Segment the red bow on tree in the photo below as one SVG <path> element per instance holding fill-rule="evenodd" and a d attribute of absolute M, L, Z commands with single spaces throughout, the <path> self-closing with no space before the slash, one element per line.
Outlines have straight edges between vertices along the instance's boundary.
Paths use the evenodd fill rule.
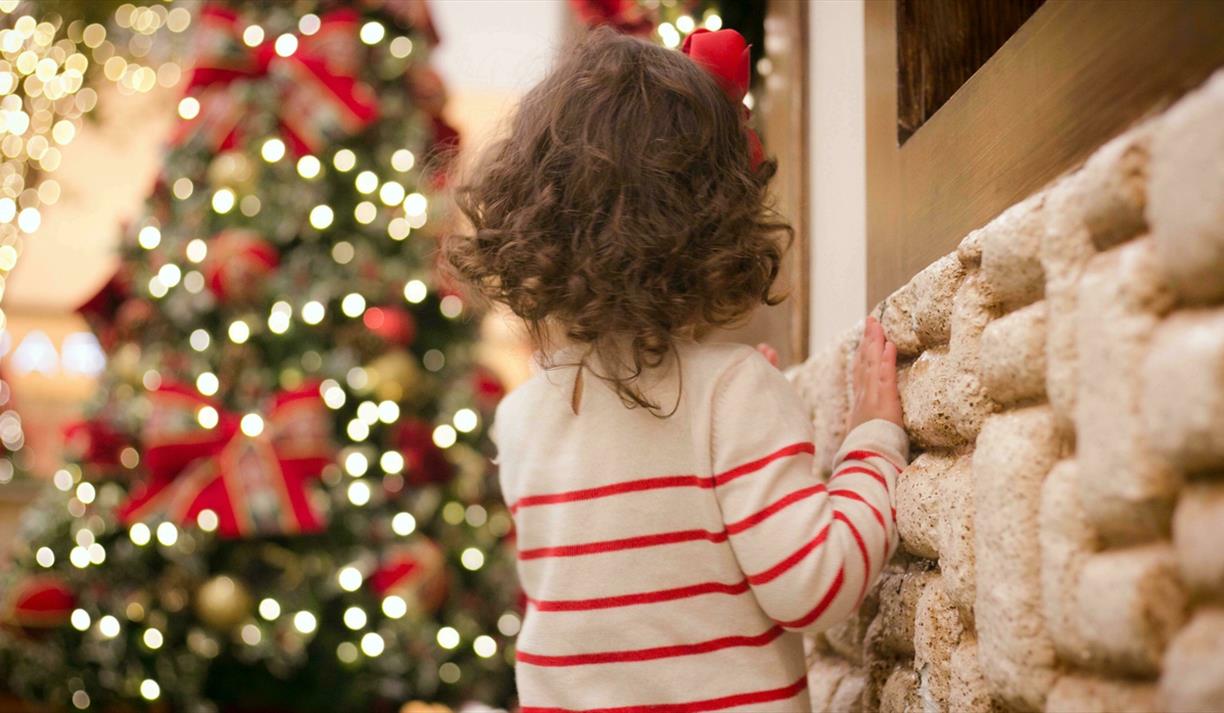
<path fill-rule="evenodd" d="M 750 47 L 739 33 L 730 29 L 711 31 L 700 27 L 685 38 L 681 51 L 713 76 L 734 105 L 741 108 L 746 122 L 751 113 L 743 103 L 750 85 L 751 72 Z M 752 167 L 756 168 L 763 159 L 763 149 L 758 135 L 750 127 L 745 127 L 751 153 Z"/>
<path fill-rule="evenodd" d="M 369 87 L 359 82 L 355 75 L 362 65 L 357 37 L 359 16 L 353 9 L 340 9 L 322 16 L 320 29 L 311 36 L 295 36 L 297 48 L 285 58 L 276 52 L 274 37 L 251 49 L 242 42 L 238 13 L 229 8 L 210 5 L 201 10 L 197 32 L 197 61 L 186 89 L 200 101 L 199 115 L 182 123 L 172 139 L 176 145 L 200 133 L 215 151 L 236 147 L 240 136 L 239 126 L 247 111 L 244 100 L 229 86 L 233 81 L 268 76 L 278 79 L 280 95 L 278 115 L 281 131 L 290 149 L 299 155 L 319 152 L 330 139 L 355 133 L 378 118 L 377 98 Z"/>
<path fill-rule="evenodd" d="M 245 416 L 223 411 L 217 404 L 180 384 L 163 385 L 151 395 L 152 409 L 143 433 L 143 461 L 150 477 L 117 511 L 124 524 L 157 517 L 181 524 L 194 522 L 201 510 L 210 509 L 218 515 L 218 534 L 223 537 L 317 532 L 324 528 L 323 517 L 309 501 L 308 487 L 332 460 L 329 445 L 331 425 L 316 385 L 276 394 L 265 418 Z M 216 420 L 212 428 L 202 427 L 200 421 Z M 201 410 L 212 409 L 201 419 Z M 242 418 L 251 419 L 243 429 Z"/>

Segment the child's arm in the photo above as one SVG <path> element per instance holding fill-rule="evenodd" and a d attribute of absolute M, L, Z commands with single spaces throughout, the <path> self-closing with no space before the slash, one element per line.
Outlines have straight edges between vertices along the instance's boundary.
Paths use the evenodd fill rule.
<path fill-rule="evenodd" d="M 813 471 L 811 424 L 788 381 L 762 358 L 753 355 L 726 373 L 715 397 L 713 443 L 715 490 L 732 547 L 754 595 L 767 614 L 785 628 L 812 631 L 826 628 L 852 613 L 897 546 L 893 497 L 897 473 L 907 460 L 907 439 L 900 425 L 901 413 L 895 377 L 895 347 L 885 341 L 880 325 L 869 318 L 854 368 L 856 402 L 850 418 L 851 430 L 837 456 L 832 477 L 823 485 Z"/>

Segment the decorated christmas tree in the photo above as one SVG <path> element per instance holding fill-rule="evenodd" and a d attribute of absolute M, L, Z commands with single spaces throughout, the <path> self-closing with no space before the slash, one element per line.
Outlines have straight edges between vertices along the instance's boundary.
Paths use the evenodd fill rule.
<path fill-rule="evenodd" d="M 75 459 L 53 477 L 56 488 L 28 517 L 6 595 L 4 678 L 17 693 L 66 707 L 167 706 L 173 710 L 378 711 L 410 701 L 512 703 L 512 641 L 520 623 L 508 535 L 512 527 L 490 470 L 485 428 L 502 389 L 495 378 L 472 361 L 474 325 L 464 301 L 433 272 L 437 236 L 445 227 L 446 163 L 458 137 L 440 117 L 446 92 L 426 61 L 436 38 L 423 1 L 333 2 L 205 4 L 192 19 L 191 71 L 166 160 L 142 213 L 125 230 L 121 269 L 82 309 L 109 358 L 87 418 L 66 434 Z"/>

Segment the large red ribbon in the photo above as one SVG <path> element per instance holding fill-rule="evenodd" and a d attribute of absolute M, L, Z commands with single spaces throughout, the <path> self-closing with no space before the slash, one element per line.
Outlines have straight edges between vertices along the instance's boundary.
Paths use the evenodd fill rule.
<path fill-rule="evenodd" d="M 749 112 L 743 101 L 750 87 L 751 70 L 750 47 L 737 31 L 729 29 L 714 31 L 699 27 L 685 38 L 681 51 L 714 77 L 730 101 L 743 112 L 745 120 L 749 117 Z M 763 160 L 763 149 L 758 135 L 746 125 L 745 130 L 749 144 L 753 169 Z"/>
<path fill-rule="evenodd" d="M 201 11 L 197 33 L 197 59 L 186 90 L 201 102 L 198 116 L 182 123 L 171 140 L 177 144 L 196 134 L 203 135 L 215 151 L 235 148 L 240 138 L 240 124 L 247 111 L 245 103 L 228 85 L 237 80 L 271 76 L 278 79 L 280 129 L 290 149 L 299 155 L 319 152 L 331 137 L 353 134 L 378 119 L 377 98 L 371 88 L 357 80 L 356 73 L 362 65 L 357 35 L 360 17 L 356 11 L 345 7 L 322 16 L 319 30 L 311 36 L 298 36 L 298 48 L 286 58 L 275 53 L 275 38 L 270 37 L 253 49 L 242 43 L 238 12 L 228 8 L 210 4 Z"/>
<path fill-rule="evenodd" d="M 330 449 L 330 420 L 315 385 L 276 394 L 265 416 L 262 432 L 252 437 L 241 432 L 241 415 L 225 411 L 189 387 L 179 384 L 164 384 L 150 396 L 152 411 L 143 430 L 143 463 L 150 476 L 117 511 L 125 525 L 147 519 L 163 519 L 183 525 L 194 522 L 201 511 L 208 508 L 218 515 L 218 535 L 226 537 L 317 532 L 325 526 L 323 518 L 309 500 L 309 487 L 332 460 Z M 199 413 L 204 407 L 214 408 L 219 418 L 213 429 L 200 426 Z"/>

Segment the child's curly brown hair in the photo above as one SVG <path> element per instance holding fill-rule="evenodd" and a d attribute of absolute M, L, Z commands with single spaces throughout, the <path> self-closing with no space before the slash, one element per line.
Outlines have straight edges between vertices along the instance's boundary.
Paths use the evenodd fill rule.
<path fill-rule="evenodd" d="M 770 291 L 794 231 L 770 206 L 765 195 L 777 164 L 768 159 L 753 167 L 741 107 L 733 105 L 714 78 L 685 55 L 601 28 L 589 33 L 522 101 L 507 136 L 489 150 L 475 170 L 474 179 L 459 188 L 455 199 L 475 230 L 471 235 L 453 236 L 443 243 L 444 263 L 487 298 L 504 303 L 525 322 L 536 345 L 546 353 L 551 333 L 588 347 L 587 354 L 603 365 L 603 373 L 592 372 L 612 385 L 626 405 L 659 408 L 636 384 L 645 369 L 660 365 L 677 339 L 740 323 L 757 305 L 781 302 Z"/>

